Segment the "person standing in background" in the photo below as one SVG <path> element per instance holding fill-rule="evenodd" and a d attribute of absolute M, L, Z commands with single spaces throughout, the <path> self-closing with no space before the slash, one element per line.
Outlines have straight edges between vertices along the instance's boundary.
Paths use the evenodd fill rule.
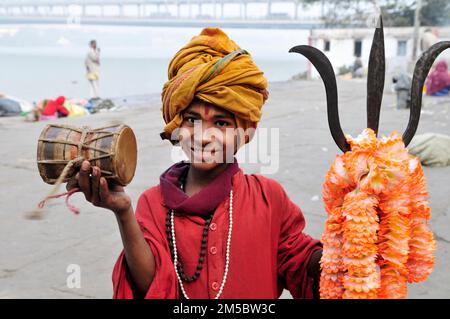
<path fill-rule="evenodd" d="M 362 61 L 360 57 L 356 57 L 354 64 L 352 68 L 352 77 L 355 78 L 363 78 L 364 74 L 364 69 Z"/>
<path fill-rule="evenodd" d="M 97 46 L 96 40 L 91 40 L 89 44 L 90 48 L 86 56 L 85 61 L 85 65 L 87 73 L 86 75 L 90 85 L 90 94 L 92 99 L 99 99 L 99 78 L 100 56 L 100 50 Z"/>
<path fill-rule="evenodd" d="M 402 71 L 393 77 L 392 81 L 394 85 L 395 86 L 393 86 L 397 96 L 397 109 L 405 109 L 409 108 L 409 106 L 411 95 L 411 90 L 412 78 L 406 73 Z"/>
<path fill-rule="evenodd" d="M 438 42 L 439 42 L 439 33 L 437 28 L 426 28 L 421 38 L 420 45 L 421 51 L 423 52 L 427 50 L 433 45 Z"/>

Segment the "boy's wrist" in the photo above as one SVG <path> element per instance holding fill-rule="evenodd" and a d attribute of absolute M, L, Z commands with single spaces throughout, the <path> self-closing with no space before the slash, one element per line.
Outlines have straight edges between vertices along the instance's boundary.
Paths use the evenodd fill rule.
<path fill-rule="evenodd" d="M 134 217 L 134 213 L 131 204 L 130 206 L 124 209 L 120 209 L 113 210 L 114 213 L 116 217 L 120 222 L 124 222 L 128 220 L 132 217 Z"/>

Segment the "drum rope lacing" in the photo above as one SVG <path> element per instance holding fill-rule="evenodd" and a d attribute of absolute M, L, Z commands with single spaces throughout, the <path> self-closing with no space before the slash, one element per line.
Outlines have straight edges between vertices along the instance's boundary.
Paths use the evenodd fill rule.
<path fill-rule="evenodd" d="M 115 126 L 109 126 L 93 130 L 88 127 L 83 127 L 80 131 L 79 129 L 71 128 L 71 130 L 81 133 L 80 141 L 78 143 L 70 141 L 54 139 L 39 138 L 38 142 L 55 143 L 59 143 L 69 145 L 77 146 L 78 156 L 73 160 L 75 165 L 71 164 L 70 168 L 81 164 L 83 160 L 79 161 L 80 158 L 83 158 L 82 154 L 81 154 L 83 150 L 91 150 L 99 152 L 103 154 L 87 159 L 89 162 L 93 162 L 103 158 L 111 157 L 115 155 L 114 151 L 112 153 L 100 148 L 92 146 L 88 144 L 100 139 L 111 136 L 119 135 L 119 132 L 114 132 L 104 131 L 104 129 Z M 36 162 L 39 164 L 63 164 L 67 163 L 67 167 L 71 161 L 63 160 L 40 160 Z M 117 178 L 117 175 L 114 175 L 113 172 L 105 170 L 101 170 L 101 175 L 106 175 L 110 178 Z M 102 135 L 86 140 L 87 134 L 88 132 L 97 133 L 103 134 Z M 66 128 L 65 126 L 61 126 L 53 125 L 53 127 Z M 68 171 L 64 177 L 62 183 L 70 171 L 70 170 Z M 59 179 L 59 178 L 55 181 L 55 185 Z"/>
<path fill-rule="evenodd" d="M 56 194 L 61 184 L 64 183 L 66 178 L 74 167 L 80 166 L 84 160 L 88 160 L 90 162 L 103 158 L 113 156 L 115 153 L 108 153 L 107 151 L 89 145 L 85 142 L 93 143 L 91 142 L 109 136 L 119 135 L 117 132 L 101 131 L 112 126 L 108 126 L 93 130 L 88 127 L 82 127 L 82 130 L 72 129 L 73 130 L 82 133 L 78 143 L 62 140 L 40 138 L 38 141 L 53 143 L 62 143 L 77 146 L 77 157 L 67 162 L 67 163 L 57 180 L 55 181 L 54 186 L 47 196 L 37 204 L 37 208 L 32 211 L 27 217 L 29 219 L 42 219 L 43 209 L 47 201 L 51 199 L 63 197 L 65 196 L 65 204 L 68 209 L 75 214 L 79 214 L 80 210 L 69 203 L 69 197 L 81 190 L 78 188 L 74 188 L 64 193 Z M 101 152 L 105 154 L 86 159 L 82 155 L 82 151 L 88 149 Z M 39 164 L 43 163 L 48 164 L 63 164 L 67 161 L 59 160 L 42 160 L 37 162 Z M 86 137 L 89 132 L 96 133 L 102 133 L 104 134 L 86 141 Z M 101 175 L 109 175 L 109 177 L 116 177 L 111 171 L 101 170 Z M 67 128 L 64 126 L 60 126 L 54 125 L 54 127 Z"/>

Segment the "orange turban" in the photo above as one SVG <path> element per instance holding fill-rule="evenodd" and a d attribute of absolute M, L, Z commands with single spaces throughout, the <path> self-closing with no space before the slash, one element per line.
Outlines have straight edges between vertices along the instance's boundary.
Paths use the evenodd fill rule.
<path fill-rule="evenodd" d="M 235 115 L 237 126 L 245 131 L 249 128 L 255 128 L 261 117 L 261 108 L 268 96 L 267 81 L 262 72 L 254 63 L 249 53 L 242 49 L 219 28 L 205 28 L 199 35 L 192 38 L 190 42 L 177 52 L 170 62 L 168 70 L 168 81 L 163 85 L 162 100 L 163 105 L 161 109 L 166 124 L 161 137 L 169 140 L 173 131 L 183 123 L 182 113 L 190 104 L 194 97 L 229 111 Z M 244 142 L 248 142 L 249 138 Z"/>

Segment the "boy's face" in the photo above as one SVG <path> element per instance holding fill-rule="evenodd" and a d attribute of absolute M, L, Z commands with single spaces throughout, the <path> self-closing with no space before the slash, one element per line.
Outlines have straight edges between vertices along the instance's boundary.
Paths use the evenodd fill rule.
<path fill-rule="evenodd" d="M 223 163 L 229 162 L 233 163 L 233 157 L 236 152 L 236 131 L 237 125 L 233 114 L 223 109 L 199 100 L 194 100 L 188 108 L 183 113 L 183 122 L 180 128 L 180 143 L 183 150 L 188 157 L 191 163 L 196 169 L 209 170 L 214 168 Z"/>

